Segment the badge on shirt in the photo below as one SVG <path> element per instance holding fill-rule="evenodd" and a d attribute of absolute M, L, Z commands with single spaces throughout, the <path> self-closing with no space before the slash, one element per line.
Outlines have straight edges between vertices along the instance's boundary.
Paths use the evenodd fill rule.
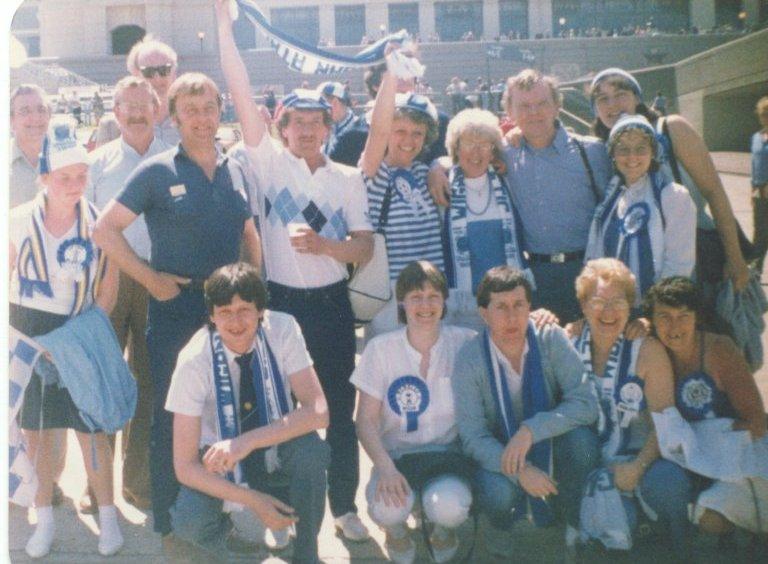
<path fill-rule="evenodd" d="M 186 189 L 183 184 L 179 184 L 170 187 L 169 190 L 170 195 L 175 199 L 179 198 L 182 196 L 186 195 Z"/>

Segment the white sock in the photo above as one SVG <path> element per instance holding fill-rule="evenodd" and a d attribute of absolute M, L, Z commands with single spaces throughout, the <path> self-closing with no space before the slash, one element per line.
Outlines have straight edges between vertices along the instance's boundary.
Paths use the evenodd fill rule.
<path fill-rule="evenodd" d="M 98 548 L 101 555 L 108 556 L 115 554 L 123 545 L 124 540 L 119 527 L 116 508 L 113 504 L 108 506 L 99 506 L 99 521 L 100 527 L 99 544 Z"/>
<path fill-rule="evenodd" d="M 51 506 L 36 507 L 37 524 L 34 532 L 28 541 L 25 548 L 26 554 L 32 558 L 41 558 L 49 553 L 55 536 L 55 525 L 53 517 L 53 511 Z"/>

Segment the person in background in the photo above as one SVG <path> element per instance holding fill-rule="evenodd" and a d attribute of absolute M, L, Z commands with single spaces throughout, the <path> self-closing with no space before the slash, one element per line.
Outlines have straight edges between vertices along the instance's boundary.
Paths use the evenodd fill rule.
<path fill-rule="evenodd" d="M 652 103 L 652 109 L 662 116 L 667 116 L 667 100 L 661 91 L 657 91 Z"/>
<path fill-rule="evenodd" d="M 10 94 L 10 125 L 13 136 L 10 153 L 9 204 L 12 208 L 33 199 L 39 191 L 39 157 L 51 117 L 51 111 L 46 99 L 45 90 L 34 84 L 22 84 Z"/>
<path fill-rule="evenodd" d="M 768 247 L 768 96 L 764 96 L 756 103 L 756 112 L 762 129 L 752 135 L 751 142 L 751 171 L 753 222 L 753 242 L 757 255 L 756 264 L 758 273 L 762 273 L 764 261 Z"/>
<path fill-rule="evenodd" d="M 120 137 L 120 125 L 114 115 L 109 115 L 100 120 L 96 130 L 95 143 L 94 149 L 98 148 Z"/>
<path fill-rule="evenodd" d="M 168 97 L 169 89 L 177 77 L 178 56 L 173 48 L 149 35 L 147 35 L 133 46 L 128 55 L 126 61 L 127 70 L 130 74 L 147 79 L 155 90 L 160 102 L 159 109 L 155 124 L 155 136 L 170 146 L 177 144 L 180 140 L 180 134 L 169 111 Z"/>
<path fill-rule="evenodd" d="M 330 106 L 330 112 L 333 124 L 323 147 L 323 152 L 333 160 L 340 163 L 355 167 L 358 165 L 368 132 L 368 125 L 364 116 L 356 117 L 351 108 L 351 98 L 348 90 L 341 82 L 322 82 L 318 87 L 318 91 L 323 95 Z"/>

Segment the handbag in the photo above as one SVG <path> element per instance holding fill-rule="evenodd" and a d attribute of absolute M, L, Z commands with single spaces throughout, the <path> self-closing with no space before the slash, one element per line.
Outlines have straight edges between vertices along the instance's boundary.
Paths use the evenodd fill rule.
<path fill-rule="evenodd" d="M 352 270 L 348 282 L 348 293 L 355 321 L 362 324 L 370 322 L 392 297 L 392 293 L 389 274 L 389 266 L 384 229 L 387 223 L 392 196 L 392 187 L 390 183 L 386 190 L 378 225 L 373 237 L 374 245 L 372 256 L 367 262 L 356 264 Z"/>

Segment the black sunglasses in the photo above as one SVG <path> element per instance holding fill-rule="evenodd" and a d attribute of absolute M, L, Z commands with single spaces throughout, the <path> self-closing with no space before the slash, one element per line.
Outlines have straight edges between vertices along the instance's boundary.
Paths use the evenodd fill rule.
<path fill-rule="evenodd" d="M 156 75 L 159 75 L 161 77 L 165 77 L 169 75 L 173 67 L 173 63 L 168 63 L 164 65 L 152 66 L 146 66 L 140 67 L 140 71 L 143 77 L 148 79 L 152 78 Z"/>

